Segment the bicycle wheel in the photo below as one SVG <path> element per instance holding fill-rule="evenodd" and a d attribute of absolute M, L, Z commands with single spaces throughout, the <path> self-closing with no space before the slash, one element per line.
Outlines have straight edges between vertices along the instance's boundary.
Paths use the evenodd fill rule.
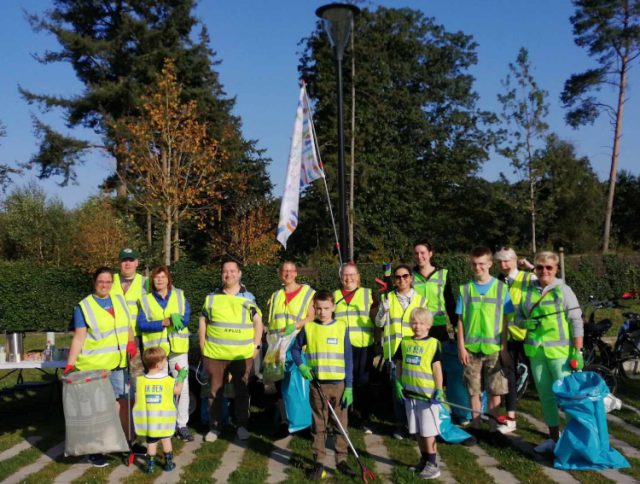
<path fill-rule="evenodd" d="M 619 362 L 619 370 L 621 375 L 626 378 L 634 380 L 640 380 L 640 357 L 637 356 L 633 357 L 634 356 L 625 359 L 623 356 Z"/>
<path fill-rule="evenodd" d="M 584 367 L 583 371 L 590 371 L 596 373 L 601 376 L 607 385 L 610 391 L 610 393 L 615 394 L 617 387 L 617 378 L 614 372 L 608 368 L 602 365 L 596 364 L 592 364 Z"/>

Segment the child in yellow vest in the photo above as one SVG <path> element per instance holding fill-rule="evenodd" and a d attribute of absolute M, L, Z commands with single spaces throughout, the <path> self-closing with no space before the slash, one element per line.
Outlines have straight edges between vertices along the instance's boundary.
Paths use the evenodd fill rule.
<path fill-rule="evenodd" d="M 413 469 L 422 479 L 435 479 L 441 475 L 436 460 L 436 437 L 439 433 L 439 403 L 442 393 L 443 378 L 441 364 L 441 354 L 438 340 L 428 335 L 433 323 L 433 315 L 428 309 L 420 307 L 412 310 L 410 317 L 410 324 L 414 337 L 404 337 L 395 355 L 397 374 L 395 385 L 396 399 L 404 401 L 410 435 L 415 434 L 421 454 L 420 461 Z"/>
<path fill-rule="evenodd" d="M 146 437 L 147 445 L 147 466 L 144 472 L 151 473 L 155 470 L 156 462 L 157 443 L 161 441 L 165 457 L 164 471 L 172 471 L 176 466 L 173 460 L 171 438 L 174 434 L 176 425 L 177 411 L 173 396 L 179 396 L 188 374 L 186 367 L 179 369 L 176 381 L 167 373 L 167 355 L 165 350 L 159 347 L 150 347 L 144 351 L 143 360 L 149 371 L 143 376 L 136 379 L 136 400 L 133 410 L 133 417 L 136 435 Z"/>

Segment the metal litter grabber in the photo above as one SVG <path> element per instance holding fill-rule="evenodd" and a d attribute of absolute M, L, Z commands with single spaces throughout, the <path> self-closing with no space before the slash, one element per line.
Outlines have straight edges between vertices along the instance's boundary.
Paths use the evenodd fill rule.
<path fill-rule="evenodd" d="M 346 431 L 342 425 L 329 400 L 322 391 L 320 384 L 314 376 L 312 383 L 316 388 L 329 409 L 334 421 L 338 427 L 341 433 L 347 442 L 360 467 L 362 480 L 366 484 L 375 480 L 377 480 L 375 474 L 365 466 L 361 460 L 359 455 L 352 443 Z"/>
<path fill-rule="evenodd" d="M 498 417 L 488 413 L 483 413 L 482 411 L 474 410 L 472 408 L 442 400 L 440 403 L 444 405 L 449 405 L 449 406 L 470 412 L 476 415 L 480 415 L 481 419 L 486 420 L 493 420 L 499 424 L 502 424 Z"/>

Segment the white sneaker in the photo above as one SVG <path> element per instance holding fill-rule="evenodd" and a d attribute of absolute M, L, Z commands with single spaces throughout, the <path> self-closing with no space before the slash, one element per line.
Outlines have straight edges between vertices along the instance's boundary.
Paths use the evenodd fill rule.
<path fill-rule="evenodd" d="M 237 430 L 237 435 L 238 439 L 243 440 L 247 440 L 250 438 L 250 434 L 246 428 L 242 426 L 239 426 Z"/>
<path fill-rule="evenodd" d="M 371 435 L 373 433 L 371 429 L 367 426 L 363 426 L 362 430 L 365 435 Z"/>
<path fill-rule="evenodd" d="M 547 439 L 540 444 L 534 448 L 534 451 L 541 454 L 549 453 L 553 453 L 555 448 L 556 442 L 555 442 L 551 439 Z"/>
<path fill-rule="evenodd" d="M 505 434 L 507 434 L 515 431 L 516 429 L 516 421 L 514 420 L 506 420 L 504 424 L 502 424 L 498 425 L 497 429 L 500 433 Z"/>
<path fill-rule="evenodd" d="M 218 439 L 219 433 L 219 432 L 211 430 L 204 436 L 204 441 L 207 442 L 214 442 Z"/>
<path fill-rule="evenodd" d="M 434 479 L 438 478 L 441 474 L 439 467 L 436 463 L 436 465 L 429 463 L 427 463 L 424 469 L 420 472 L 419 477 L 423 479 Z"/>

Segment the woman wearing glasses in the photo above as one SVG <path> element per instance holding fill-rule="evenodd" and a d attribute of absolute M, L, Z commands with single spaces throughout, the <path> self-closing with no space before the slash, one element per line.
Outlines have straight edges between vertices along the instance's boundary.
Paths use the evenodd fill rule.
<path fill-rule="evenodd" d="M 557 380 L 569 375 L 572 369 L 577 370 L 582 369 L 583 321 L 577 298 L 571 288 L 565 284 L 563 280 L 556 278 L 559 260 L 558 255 L 552 252 L 541 252 L 535 256 L 534 267 L 537 280 L 532 281 L 523 297 L 517 312 L 517 319 L 519 326 L 527 330 L 524 346 L 525 353 L 530 360 L 532 373 L 541 403 L 545 422 L 549 428 L 549 438 L 535 448 L 536 452 L 542 453 L 553 452 L 555 445 L 559 438 L 559 414 L 555 397 L 552 391 L 552 384 Z"/>
<path fill-rule="evenodd" d="M 405 264 L 399 264 L 393 272 L 395 289 L 382 298 L 375 320 L 377 326 L 384 328 L 382 342 L 384 359 L 390 361 L 394 356 L 404 336 L 414 336 L 410 326 L 410 315 L 413 309 L 420 307 L 427 308 L 427 299 L 416 292 L 413 288 L 413 275 L 411 267 Z M 394 409 L 396 416 L 397 427 L 393 435 L 395 439 L 402 440 L 404 431 L 404 425 L 400 423 L 406 419 L 404 407 L 395 402 Z"/>

